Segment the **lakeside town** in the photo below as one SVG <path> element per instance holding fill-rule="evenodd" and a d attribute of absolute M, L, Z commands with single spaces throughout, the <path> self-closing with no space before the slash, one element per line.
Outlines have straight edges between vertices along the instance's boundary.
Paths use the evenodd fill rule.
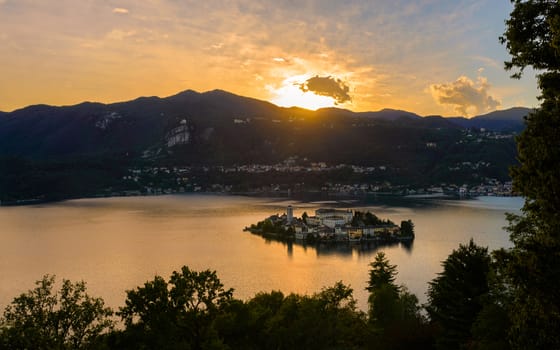
<path fill-rule="evenodd" d="M 294 216 L 293 207 L 289 204 L 285 213 L 272 215 L 265 219 L 244 229 L 249 232 L 267 237 L 273 237 L 283 240 L 293 240 L 306 243 L 327 242 L 376 242 L 381 243 L 405 241 L 410 243 L 414 238 L 414 225 L 411 220 L 403 220 L 399 226 L 389 220 L 379 219 L 374 213 L 328 208 L 320 208 L 315 210 L 315 216 L 309 216 L 305 211 L 300 218 Z"/>
<path fill-rule="evenodd" d="M 362 177 L 384 173 L 389 173 L 392 169 L 388 166 L 380 166 L 376 167 L 342 164 L 328 165 L 324 162 L 312 162 L 307 166 L 295 166 L 290 164 L 293 160 L 289 159 L 284 162 L 272 165 L 252 164 L 233 166 L 198 166 L 170 167 L 154 166 L 139 168 L 131 168 L 128 175 L 123 176 L 123 180 L 134 184 L 138 189 L 109 193 L 113 195 L 136 195 L 165 194 L 191 192 L 263 194 L 282 194 L 287 195 L 300 192 L 318 192 L 343 195 L 386 194 L 408 196 L 472 197 L 481 196 L 516 196 L 511 181 L 501 181 L 495 178 L 481 178 L 479 182 L 470 184 L 446 182 L 440 182 L 422 186 L 412 185 L 394 184 L 387 180 L 383 181 L 361 181 L 353 183 L 343 183 L 335 181 L 326 181 L 318 183 L 311 183 L 307 182 L 254 184 L 250 186 L 237 184 L 225 183 L 224 176 L 233 177 L 254 176 L 275 174 L 286 175 L 309 175 L 333 172 L 347 172 Z M 456 167 L 470 168 L 474 171 L 485 164 L 463 162 Z"/>
<path fill-rule="evenodd" d="M 306 194 L 339 197 L 359 197 L 385 195 L 415 198 L 472 198 L 480 196 L 517 196 L 510 181 L 501 181 L 495 178 L 480 177 L 480 181 L 476 183 L 437 182 L 432 184 L 415 185 L 390 182 L 391 175 L 398 171 L 390 166 L 363 166 L 347 164 L 328 164 L 324 162 L 310 162 L 306 165 L 294 165 L 296 158 L 292 157 L 280 163 L 271 165 L 253 164 L 226 166 L 149 166 L 128 168 L 116 187 L 109 187 L 97 192 L 70 198 L 91 197 L 107 197 L 157 195 L 181 193 L 208 193 L 257 196 L 288 197 Z M 0 205 L 22 205 L 44 202 L 44 197 L 5 201 L 0 201 Z M 458 166 L 475 171 L 486 164 L 463 162 Z"/>
<path fill-rule="evenodd" d="M 288 195 L 296 193 L 317 192 L 335 195 L 357 196 L 367 194 L 384 194 L 408 196 L 470 197 L 481 196 L 509 196 L 516 195 L 509 177 L 496 169 L 499 160 L 485 160 L 469 157 L 450 159 L 442 163 L 438 171 L 446 175 L 420 177 L 418 173 L 408 174 L 407 165 L 396 162 L 369 161 L 367 165 L 319 160 L 293 155 L 275 163 L 253 163 L 221 165 L 158 166 L 154 165 L 130 167 L 121 180 L 131 189 L 123 195 L 146 194 L 156 194 L 184 192 L 203 192 L 264 195 Z M 478 146 L 498 141 L 512 140 L 516 132 L 495 132 L 483 129 L 464 129 L 462 135 L 456 142 L 457 146 Z M 446 146 L 435 140 L 428 140 L 419 147 L 432 152 L 437 152 Z"/>

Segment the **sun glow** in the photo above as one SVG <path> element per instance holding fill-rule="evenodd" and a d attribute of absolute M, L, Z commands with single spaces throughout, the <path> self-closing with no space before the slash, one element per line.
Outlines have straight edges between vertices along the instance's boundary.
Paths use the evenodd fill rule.
<path fill-rule="evenodd" d="M 297 76 L 285 79 L 280 87 L 276 88 L 272 86 L 267 87 L 274 96 L 269 100 L 273 103 L 279 106 L 286 107 L 294 107 L 292 106 L 300 107 L 312 110 L 316 110 L 320 108 L 331 107 L 337 106 L 335 99 L 329 96 L 324 96 L 318 95 L 310 91 L 303 91 L 301 88 L 301 84 L 310 77 L 306 76 Z"/>

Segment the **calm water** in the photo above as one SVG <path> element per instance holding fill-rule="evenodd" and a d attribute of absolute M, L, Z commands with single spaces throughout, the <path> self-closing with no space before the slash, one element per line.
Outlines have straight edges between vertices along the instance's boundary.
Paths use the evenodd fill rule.
<path fill-rule="evenodd" d="M 351 201 L 341 202 L 304 202 L 270 199 L 209 195 L 172 195 L 174 196 L 85 199 L 38 206 L 0 207 L 0 310 L 4 308 L 15 296 L 34 287 L 34 282 L 47 273 L 57 275 L 58 279 L 86 280 L 90 294 L 103 297 L 110 307 L 124 306 L 125 290 L 135 288 L 158 274 L 166 277 L 183 265 L 199 270 L 208 269 L 216 270 L 225 287 L 233 287 L 237 298 L 247 299 L 260 291 L 280 290 L 284 292 L 313 293 L 340 280 L 354 288 L 360 307 L 365 309 L 368 301 L 364 283 L 368 278 L 368 264 L 376 254 L 378 248 L 356 245 L 345 245 L 333 247 L 307 247 L 266 240 L 242 231 L 244 227 L 275 213 L 283 213 L 288 203 L 295 207 L 294 215 L 300 216 L 305 210 L 309 213 L 320 207 L 334 206 L 372 211 L 382 218 L 388 218 L 396 222 L 411 218 L 416 226 L 416 238 L 411 248 L 398 245 L 379 248 L 385 251 L 392 264 L 398 265 L 398 283 L 405 283 L 424 303 L 427 284 L 441 270 L 440 264 L 459 243 L 466 243 L 472 236 L 476 243 L 493 249 L 512 246 L 502 227 L 506 225 L 505 212 L 518 213 L 523 202 L 521 198 L 486 197 L 468 201 L 401 201 L 390 205 L 385 202 L 360 203 Z"/>

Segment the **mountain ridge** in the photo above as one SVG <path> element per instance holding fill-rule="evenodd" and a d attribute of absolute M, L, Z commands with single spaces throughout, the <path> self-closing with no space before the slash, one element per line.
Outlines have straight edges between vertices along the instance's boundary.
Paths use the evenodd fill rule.
<path fill-rule="evenodd" d="M 140 96 L 129 100 L 106 103 L 97 101 L 84 101 L 69 105 L 52 105 L 44 103 L 33 104 L 19 108 L 9 112 L 0 110 L 0 116 L 4 116 L 25 110 L 43 107 L 58 108 L 62 108 L 75 107 L 88 104 L 108 106 L 112 106 L 147 100 L 175 100 L 185 98 L 198 98 L 206 96 L 214 96 L 219 95 L 238 98 L 267 104 L 282 109 L 298 109 L 310 112 L 316 112 L 332 110 L 342 111 L 360 115 L 367 117 L 371 115 L 382 115 L 399 116 L 406 115 L 415 118 L 422 118 L 435 116 L 452 119 L 469 119 L 489 117 L 501 114 L 501 118 L 507 120 L 513 120 L 503 113 L 514 111 L 521 111 L 532 110 L 531 108 L 519 106 L 512 107 L 504 110 L 497 110 L 478 115 L 470 118 L 459 116 L 423 115 L 404 110 L 391 108 L 383 108 L 377 111 L 354 111 L 347 109 L 335 107 L 325 107 L 313 110 L 297 106 L 285 107 L 278 106 L 271 102 L 251 97 L 240 95 L 221 89 L 215 89 L 201 92 L 191 89 L 187 89 L 165 97 L 155 96 Z M 392 119 L 390 116 L 385 119 Z"/>
<path fill-rule="evenodd" d="M 388 148 L 391 141 L 380 130 L 388 130 L 396 135 L 408 132 L 410 138 L 429 134 L 438 129 L 457 130 L 467 128 L 483 128 L 494 131 L 519 131 L 523 129 L 523 116 L 531 111 L 526 108 L 514 108 L 509 110 L 497 111 L 469 119 L 434 116 L 421 116 L 411 112 L 386 108 L 378 111 L 358 112 L 336 108 L 324 108 L 314 111 L 296 107 L 280 107 L 269 102 L 238 95 L 218 89 L 201 93 L 189 89 L 164 98 L 154 96 L 137 98 L 133 100 L 106 104 L 88 101 L 68 106 L 32 105 L 7 113 L 0 113 L 0 156 L 20 156 L 37 158 L 118 152 L 138 154 L 170 145 L 177 146 L 177 140 L 187 140 L 191 146 L 185 159 L 202 162 L 206 159 L 219 159 L 221 154 L 230 154 L 222 157 L 235 161 L 248 161 L 254 156 L 258 159 L 272 159 L 288 153 L 293 145 L 304 145 L 310 149 L 310 154 L 323 154 L 320 148 L 321 143 L 329 144 L 331 138 L 341 137 L 356 147 L 378 147 L 365 138 L 378 135 Z M 173 130 L 174 141 L 168 140 Z M 241 154 L 236 156 L 231 153 L 235 150 Z M 433 136 L 421 136 L 428 139 Z"/>

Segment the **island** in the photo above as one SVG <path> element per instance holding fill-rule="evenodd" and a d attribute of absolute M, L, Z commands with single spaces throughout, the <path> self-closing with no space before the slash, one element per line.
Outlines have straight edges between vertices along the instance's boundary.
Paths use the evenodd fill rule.
<path fill-rule="evenodd" d="M 380 243 L 403 242 L 411 242 L 414 238 L 414 225 L 411 220 L 403 220 L 400 226 L 387 219 L 381 219 L 371 212 L 367 212 L 326 208 L 317 209 L 314 216 L 309 216 L 305 211 L 300 218 L 294 216 L 291 204 L 282 215 L 275 214 L 263 220 L 244 229 L 254 234 L 286 241 L 294 240 L 307 243 L 332 242 L 376 242 Z"/>

